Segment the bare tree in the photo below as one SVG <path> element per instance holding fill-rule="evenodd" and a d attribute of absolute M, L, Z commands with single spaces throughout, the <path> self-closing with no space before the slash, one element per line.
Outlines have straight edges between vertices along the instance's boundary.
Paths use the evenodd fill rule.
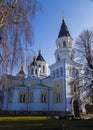
<path fill-rule="evenodd" d="M 80 86 L 79 87 L 82 91 L 83 96 L 80 97 L 82 97 L 82 101 L 87 103 L 91 101 L 91 99 L 90 99 L 93 93 L 92 88 L 93 90 L 93 31 L 91 30 L 87 30 L 89 29 L 85 30 L 79 35 L 79 36 L 76 41 L 75 47 L 76 46 L 78 53 L 77 51 L 78 56 L 78 60 L 79 60 L 81 64 L 82 62 L 83 67 L 82 68 L 82 72 L 81 70 L 82 74 L 83 84 Z M 81 79 L 82 78 L 78 79 L 81 80 Z"/>
<path fill-rule="evenodd" d="M 21 62 L 23 65 L 24 59 L 24 53 L 23 51 L 25 47 L 26 49 L 32 45 L 34 41 L 33 26 L 34 20 L 33 22 L 36 13 L 40 8 L 40 7 L 36 0 L 1 0 L 0 3 L 0 43 L 2 44 L 1 48 L 2 58 L 3 59 L 2 66 L 3 73 L 5 73 L 11 70 L 12 73 L 12 71 L 14 66 Z"/>

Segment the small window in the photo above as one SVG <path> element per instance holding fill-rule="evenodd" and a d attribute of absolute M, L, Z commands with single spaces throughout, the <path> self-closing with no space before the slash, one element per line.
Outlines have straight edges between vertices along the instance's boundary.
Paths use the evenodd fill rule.
<path fill-rule="evenodd" d="M 37 76 L 37 70 L 36 68 L 35 73 Z"/>
<path fill-rule="evenodd" d="M 53 71 L 53 78 L 55 78 L 55 71 Z"/>
<path fill-rule="evenodd" d="M 59 54 L 57 57 L 57 60 L 59 63 L 60 59 Z"/>
<path fill-rule="evenodd" d="M 66 47 L 66 41 L 63 41 L 63 47 Z"/>
<path fill-rule="evenodd" d="M 59 88 L 59 84 L 57 82 L 56 87 Z"/>
<path fill-rule="evenodd" d="M 56 96 L 56 103 L 60 103 L 60 93 L 57 93 Z"/>
<path fill-rule="evenodd" d="M 62 47 L 61 46 L 60 41 L 58 44 L 58 48 Z"/>
<path fill-rule="evenodd" d="M 58 79 L 59 76 L 59 70 L 57 68 L 56 73 Z"/>
<path fill-rule="evenodd" d="M 44 96 L 44 103 L 46 103 L 46 93 Z"/>
<path fill-rule="evenodd" d="M 43 103 L 43 94 L 41 94 L 41 103 Z"/>
<path fill-rule="evenodd" d="M 46 94 L 41 94 L 41 103 L 46 103 L 47 102 L 47 98 Z"/>
<path fill-rule="evenodd" d="M 25 93 L 23 96 L 23 103 L 25 103 Z"/>
<path fill-rule="evenodd" d="M 45 73 L 45 66 L 43 64 L 43 73 Z"/>
<path fill-rule="evenodd" d="M 41 65 L 38 66 L 41 67 Z"/>
<path fill-rule="evenodd" d="M 25 103 L 26 99 L 25 93 L 24 96 L 22 93 L 20 96 L 20 103 Z"/>
<path fill-rule="evenodd" d="M 34 74 L 34 70 L 32 68 L 31 73 L 32 74 Z"/>
<path fill-rule="evenodd" d="M 63 76 L 63 68 L 61 66 L 60 71 L 60 76 Z"/>
<path fill-rule="evenodd" d="M 75 55 L 71 54 L 71 60 L 74 60 L 74 56 Z"/>
<path fill-rule="evenodd" d="M 77 68 L 76 70 L 76 76 L 80 75 L 79 74 L 79 70 Z"/>
<path fill-rule="evenodd" d="M 20 103 L 22 103 L 22 93 L 20 96 Z"/>

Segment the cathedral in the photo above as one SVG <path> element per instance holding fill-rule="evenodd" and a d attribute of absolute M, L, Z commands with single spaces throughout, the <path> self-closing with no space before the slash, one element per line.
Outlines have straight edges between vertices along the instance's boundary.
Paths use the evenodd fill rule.
<path fill-rule="evenodd" d="M 80 76 L 80 72 L 82 65 L 78 63 L 74 60 L 75 56 L 75 52 L 72 46 L 73 46 L 73 40 L 70 34 L 67 26 L 65 22 L 64 17 L 62 20 L 62 24 L 57 38 L 56 43 L 55 57 L 56 61 L 55 63 L 49 66 L 48 65 L 47 61 L 44 59 L 43 54 L 41 50 L 38 51 L 38 55 L 33 57 L 33 61 L 32 62 L 28 67 L 28 73 L 26 77 L 23 66 L 21 66 L 21 68 L 19 72 L 14 76 L 6 74 L 5 73 L 2 77 L 2 83 L 1 88 L 3 95 L 2 93 L 2 98 L 0 98 L 0 109 L 5 112 L 12 113 L 24 113 L 22 114 L 28 113 L 32 115 L 48 115 L 46 114 L 55 115 L 63 115 L 67 113 L 71 113 L 76 114 L 81 110 L 79 103 L 80 103 L 80 99 L 77 93 L 77 88 L 79 84 L 78 80 Z M 50 76 L 48 73 L 48 69 L 50 69 Z M 73 83 L 78 82 L 75 84 Z"/>

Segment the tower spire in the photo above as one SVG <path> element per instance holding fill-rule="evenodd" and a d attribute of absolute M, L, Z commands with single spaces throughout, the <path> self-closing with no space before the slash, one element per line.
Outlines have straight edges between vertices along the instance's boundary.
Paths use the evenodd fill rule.
<path fill-rule="evenodd" d="M 62 18 L 62 23 L 58 37 L 59 38 L 64 36 L 71 37 L 71 36 L 68 29 L 64 19 L 64 15 Z"/>

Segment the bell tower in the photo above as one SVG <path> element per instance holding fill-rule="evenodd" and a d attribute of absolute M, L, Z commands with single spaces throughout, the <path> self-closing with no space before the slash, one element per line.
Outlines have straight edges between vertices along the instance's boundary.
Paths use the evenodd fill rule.
<path fill-rule="evenodd" d="M 74 60 L 74 55 L 75 53 L 73 49 L 72 48 L 72 43 L 73 41 L 70 34 L 64 19 L 64 16 L 62 19 L 62 23 L 58 37 L 56 41 L 56 44 L 57 48 L 55 52 L 56 63 L 57 62 L 58 62 L 63 59 L 66 58 L 64 59 L 70 60 Z"/>

